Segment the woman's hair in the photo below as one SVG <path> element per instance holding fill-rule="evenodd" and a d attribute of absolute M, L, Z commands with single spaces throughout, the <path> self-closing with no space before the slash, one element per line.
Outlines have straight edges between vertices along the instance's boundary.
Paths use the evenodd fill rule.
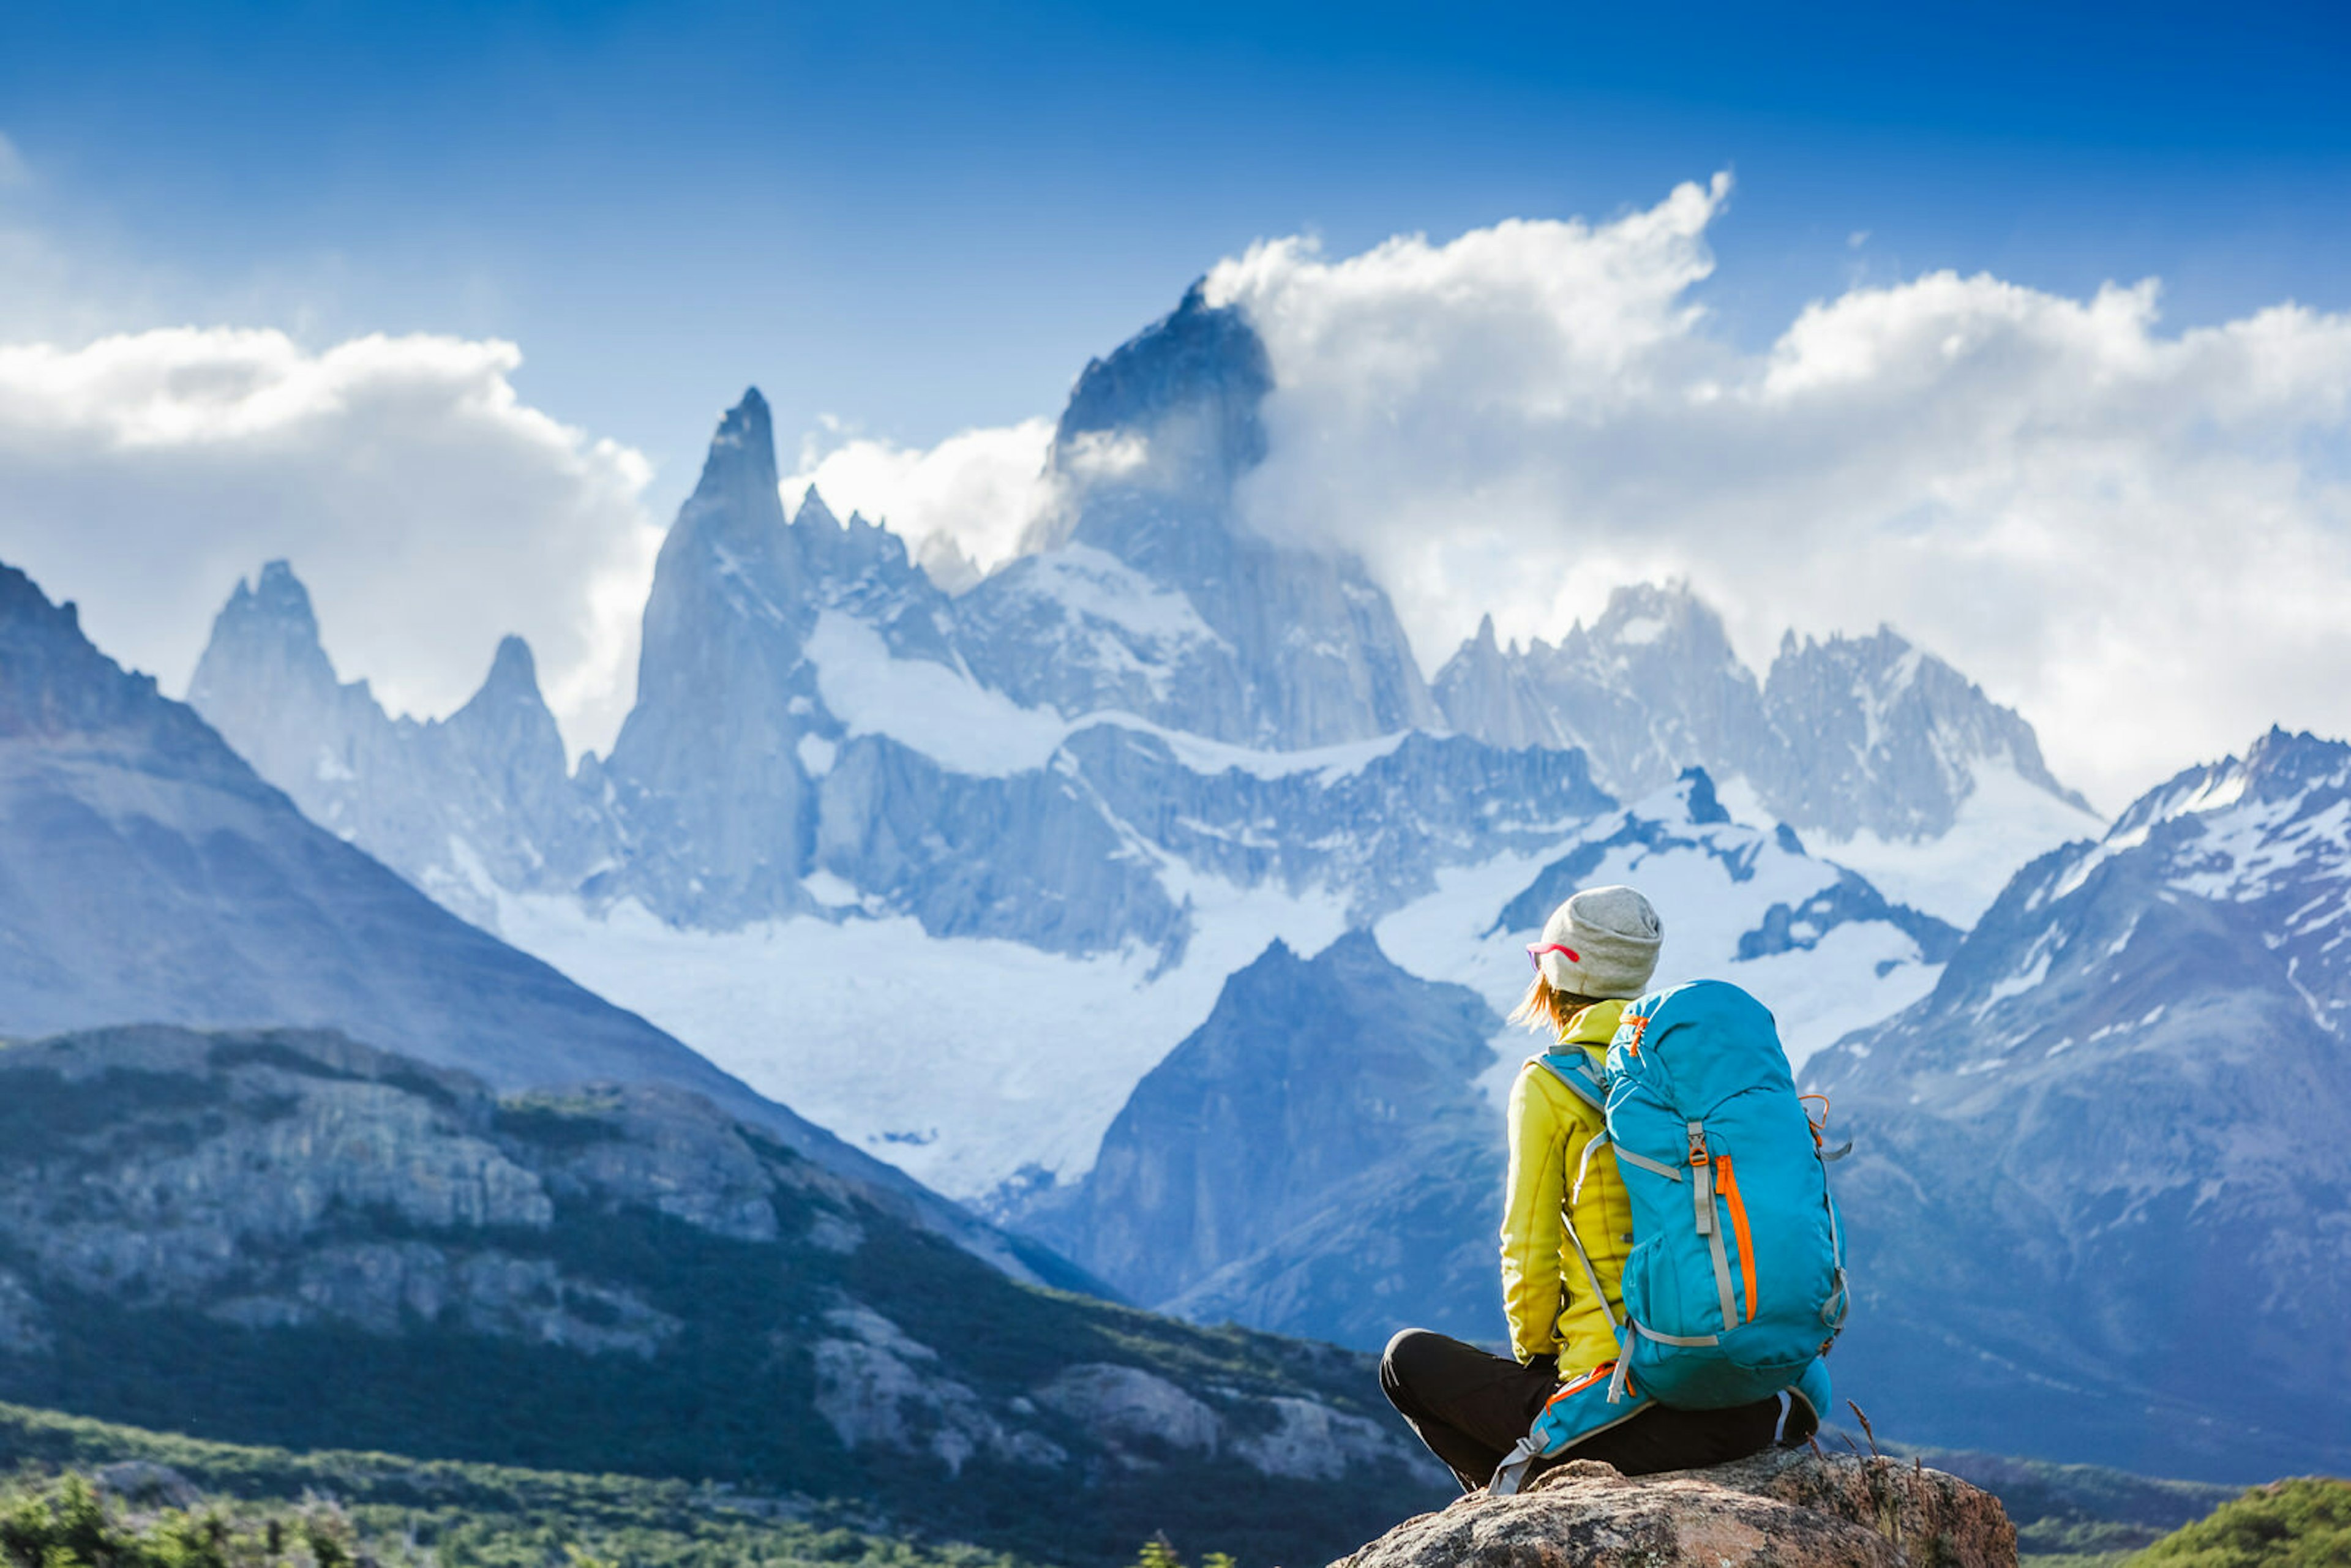
<path fill-rule="evenodd" d="M 1539 971 L 1508 1019 L 1537 1032 L 1549 1031 L 1555 1037 L 1564 1032 L 1574 1015 L 1601 999 L 1556 988 Z"/>

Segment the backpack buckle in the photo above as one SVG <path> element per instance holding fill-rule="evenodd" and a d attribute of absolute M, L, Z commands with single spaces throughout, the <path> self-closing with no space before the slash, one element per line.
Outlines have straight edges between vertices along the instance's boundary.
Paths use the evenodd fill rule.
<path fill-rule="evenodd" d="M 1701 1123 L 1693 1121 L 1687 1124 L 1688 1162 L 1692 1166 L 1701 1166 L 1708 1164 L 1709 1156 Z"/>

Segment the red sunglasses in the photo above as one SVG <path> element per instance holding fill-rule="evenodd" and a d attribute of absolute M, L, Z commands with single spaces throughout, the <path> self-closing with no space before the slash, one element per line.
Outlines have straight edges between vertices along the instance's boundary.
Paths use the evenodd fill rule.
<path fill-rule="evenodd" d="M 1558 944 L 1531 945 L 1526 949 L 1531 964 L 1537 972 L 1541 972 L 1541 959 L 1543 955 L 1552 952 L 1563 953 L 1571 963 L 1581 963 L 1580 955 L 1571 947 Z"/>

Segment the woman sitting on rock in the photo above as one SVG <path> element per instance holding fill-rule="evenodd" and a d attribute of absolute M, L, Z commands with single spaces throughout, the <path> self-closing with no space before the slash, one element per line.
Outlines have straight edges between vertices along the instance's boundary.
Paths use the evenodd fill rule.
<path fill-rule="evenodd" d="M 1614 1322 L 1622 1318 L 1621 1278 L 1632 1240 L 1632 1213 L 1613 1152 L 1604 1144 L 1585 1165 L 1587 1145 L 1604 1130 L 1602 1113 L 1531 1059 L 1517 1076 L 1508 1108 L 1510 1161 L 1501 1251 L 1503 1293 L 1514 1361 L 1420 1328 L 1397 1333 L 1384 1353 L 1380 1382 L 1390 1401 L 1468 1491 L 1482 1489 L 1561 1385 L 1612 1369 L 1618 1352 Z M 1662 939 L 1661 923 L 1647 899 L 1629 886 L 1579 891 L 1554 910 L 1531 953 L 1536 975 L 1511 1019 L 1555 1035 L 1561 1053 L 1581 1049 L 1600 1067 L 1626 1004 L 1648 988 Z M 1774 1440 L 1780 1402 L 1769 1399 L 1727 1409 L 1682 1410 L 1654 1404 L 1552 1458 L 1604 1459 L 1629 1476 L 1719 1464 L 1760 1451 Z M 1608 1301 L 1598 1300 L 1565 1228 L 1572 1224 Z M 1571 1213 L 1568 1199 L 1581 1167 L 1584 1175 Z"/>

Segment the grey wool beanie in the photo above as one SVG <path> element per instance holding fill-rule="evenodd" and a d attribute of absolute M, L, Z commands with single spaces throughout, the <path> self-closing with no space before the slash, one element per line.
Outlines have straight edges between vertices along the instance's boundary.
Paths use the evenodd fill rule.
<path fill-rule="evenodd" d="M 1542 930 L 1540 969 L 1554 989 L 1597 998 L 1630 998 L 1643 994 L 1654 971 L 1662 940 L 1662 925 L 1656 912 L 1644 895 L 1629 886 L 1613 885 L 1578 891 L 1554 910 Z"/>

